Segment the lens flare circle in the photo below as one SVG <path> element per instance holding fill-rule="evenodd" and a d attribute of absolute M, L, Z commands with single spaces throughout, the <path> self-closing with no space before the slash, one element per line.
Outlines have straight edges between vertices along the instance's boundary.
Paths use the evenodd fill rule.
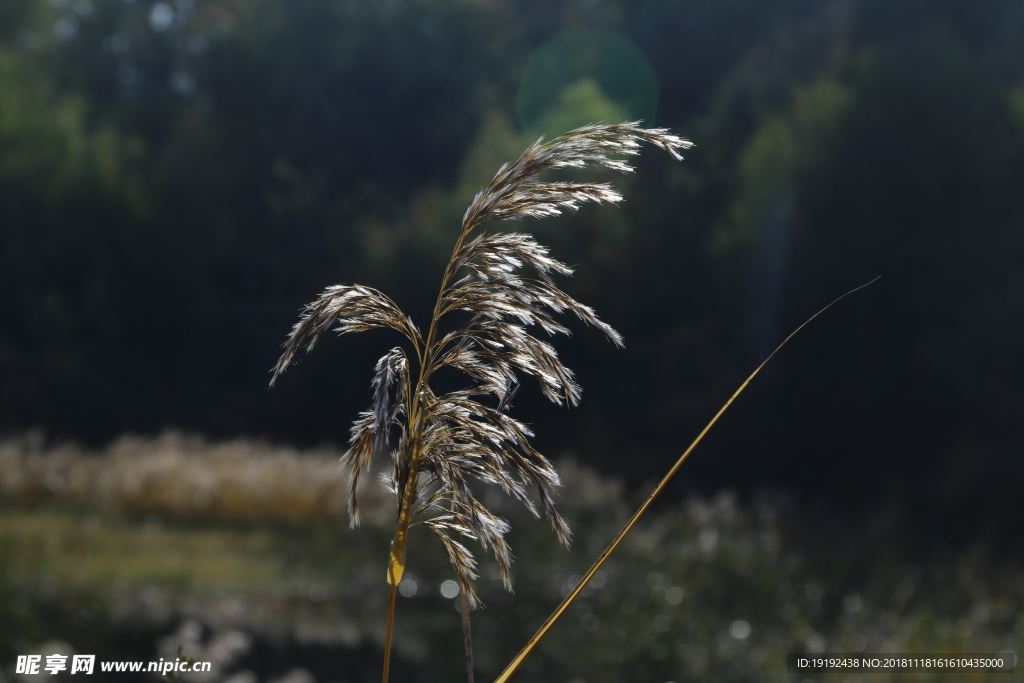
<path fill-rule="evenodd" d="M 655 70 L 637 45 L 624 36 L 610 31 L 590 28 L 571 28 L 561 32 L 535 50 L 529 58 L 521 80 L 517 100 L 517 114 L 523 130 L 531 134 L 541 134 L 551 137 L 571 128 L 600 121 L 611 123 L 610 117 L 628 120 L 642 119 L 647 125 L 654 125 L 658 100 L 658 80 Z"/>

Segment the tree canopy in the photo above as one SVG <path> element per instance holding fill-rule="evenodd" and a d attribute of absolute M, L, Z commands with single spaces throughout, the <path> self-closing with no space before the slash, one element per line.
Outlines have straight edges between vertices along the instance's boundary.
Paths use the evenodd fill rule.
<path fill-rule="evenodd" d="M 1024 308 L 1024 10 L 1019 2 L 947 0 L 617 0 L 383 1 L 331 0 L 3 0 L 0 17 L 0 430 L 36 428 L 97 444 L 125 431 L 152 432 L 171 425 L 222 436 L 252 433 L 305 443 L 346 440 L 348 422 L 365 400 L 375 339 L 331 341 L 268 394 L 267 374 L 300 306 L 328 284 L 362 282 L 387 291 L 414 317 L 427 315 L 462 213 L 476 191 L 538 135 L 613 117 L 647 116 L 698 143 L 681 166 L 645 156 L 643 174 L 625 180 L 623 209 L 588 208 L 552 223 L 525 224 L 579 271 L 571 287 L 624 334 L 629 353 L 619 354 L 583 334 L 567 358 L 588 389 L 581 409 L 566 413 L 542 407 L 535 389 L 516 397 L 549 453 L 569 452 L 638 483 L 659 474 L 743 377 L 789 330 L 836 295 L 877 276 L 883 278 L 799 338 L 739 404 L 684 474 L 697 486 L 793 486 L 809 497 L 864 506 L 888 499 L 952 530 L 1004 532 L 1020 512 Z"/>

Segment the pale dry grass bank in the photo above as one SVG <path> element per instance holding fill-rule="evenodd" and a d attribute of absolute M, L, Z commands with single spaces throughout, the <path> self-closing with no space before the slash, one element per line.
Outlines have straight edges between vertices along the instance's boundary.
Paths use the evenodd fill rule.
<path fill-rule="evenodd" d="M 18 505 L 57 504 L 95 511 L 183 521 L 218 522 L 249 525 L 278 524 L 297 526 L 347 523 L 345 516 L 346 496 L 338 463 L 341 452 L 327 447 L 302 451 L 253 439 L 212 442 L 201 437 L 172 431 L 153 438 L 126 435 L 98 452 L 89 452 L 73 444 L 50 444 L 39 432 L 0 441 L 0 499 Z M 386 492 L 373 481 L 366 481 L 365 515 L 371 527 L 386 523 Z"/>

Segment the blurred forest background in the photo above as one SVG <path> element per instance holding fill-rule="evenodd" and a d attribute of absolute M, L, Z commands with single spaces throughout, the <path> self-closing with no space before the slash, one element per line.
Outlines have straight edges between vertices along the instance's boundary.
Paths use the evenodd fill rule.
<path fill-rule="evenodd" d="M 747 502 L 763 491 L 787 491 L 802 518 L 843 520 L 913 561 L 984 542 L 1001 558 L 1019 554 L 1024 505 L 1024 395 L 1024 4 L 1018 0 L 379 0 L 3 0 L 0 4 L 0 432 L 19 439 L 31 429 L 96 450 L 129 433 L 151 435 L 175 428 L 217 440 L 248 436 L 307 449 L 346 443 L 350 421 L 368 402 L 372 364 L 391 341 L 385 331 L 326 340 L 269 391 L 269 371 L 300 308 L 329 284 L 358 282 L 385 290 L 421 325 L 428 315 L 461 215 L 474 193 L 532 140 L 590 122 L 641 118 L 696 142 L 682 164 L 647 149 L 633 177 L 608 177 L 627 198 L 620 207 L 586 207 L 576 215 L 519 224 L 578 271 L 565 288 L 623 333 L 628 348 L 619 352 L 585 328 L 559 348 L 585 388 L 583 404 L 570 412 L 544 404 L 534 386 L 519 392 L 514 412 L 535 427 L 538 449 L 558 459 L 568 456 L 626 484 L 621 500 L 662 474 L 731 392 L 788 331 L 840 293 L 880 275 L 882 279 L 815 321 L 765 371 L 687 464 L 672 495 L 732 488 Z M 8 482 L 7 501 L 33 502 L 53 493 Z M 27 436 L 14 464 L 48 449 Z"/>
<path fill-rule="evenodd" d="M 522 391 L 516 409 L 536 426 L 545 453 L 567 453 L 636 485 L 660 474 L 746 373 L 794 326 L 836 295 L 881 274 L 883 279 L 816 323 L 763 375 L 683 473 L 697 488 L 780 486 L 860 511 L 891 503 L 948 533 L 1018 533 L 1021 515 L 1024 346 L 1024 7 L 1020 2 L 820 0 L 634 2 L 473 2 L 4 0 L 0 26 L 0 427 L 9 434 L 35 427 L 96 446 L 127 432 L 153 433 L 172 426 L 220 438 L 251 434 L 304 446 L 347 440 L 348 421 L 367 400 L 371 369 L 387 333 L 329 341 L 270 392 L 267 373 L 301 306 L 329 284 L 358 282 L 381 288 L 423 324 L 462 212 L 474 193 L 539 133 L 555 134 L 585 122 L 642 117 L 698 143 L 681 165 L 647 153 L 636 177 L 612 178 L 627 196 L 622 208 L 589 207 L 575 217 L 522 224 L 579 271 L 569 289 L 625 334 L 626 353 L 583 331 L 563 349 L 587 391 L 581 410 L 561 411 L 538 405 L 539 391 Z"/>

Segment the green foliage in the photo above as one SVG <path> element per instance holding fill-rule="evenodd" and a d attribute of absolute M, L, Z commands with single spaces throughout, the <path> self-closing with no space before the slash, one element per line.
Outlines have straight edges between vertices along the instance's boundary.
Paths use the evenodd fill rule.
<path fill-rule="evenodd" d="M 886 292 L 858 313 L 857 333 L 821 336 L 810 355 L 747 415 L 768 425 L 756 449 L 739 429 L 719 438 L 722 456 L 697 464 L 700 480 L 714 487 L 739 472 L 743 489 L 767 481 L 820 489 L 803 464 L 825 450 L 863 485 L 899 488 L 923 468 L 949 469 L 963 451 L 1005 469 L 1005 444 L 1019 441 L 1018 392 L 1021 296 L 1022 216 L 1024 42 L 1014 3 L 899 0 L 622 2 L 324 2 L 320 0 L 170 3 L 174 21 L 154 28 L 151 3 L 10 0 L 0 3 L 0 284 L 0 430 L 42 425 L 100 443 L 127 428 L 151 432 L 171 423 L 223 435 L 257 431 L 297 439 L 346 438 L 336 415 L 359 409 L 372 340 L 331 361 L 311 358 L 315 369 L 269 396 L 256 380 L 272 362 L 276 336 L 297 308 L 337 272 L 378 284 L 415 317 L 430 309 L 431 274 L 447 257 L 446 230 L 499 163 L 531 141 L 512 116 L 532 57 L 556 44 L 565 60 L 531 114 L 546 127 L 647 113 L 610 74 L 628 62 L 649 64 L 658 95 L 654 122 L 701 138 L 701 148 L 684 169 L 652 160 L 629 183 L 623 212 L 584 212 L 537 228 L 541 238 L 578 269 L 577 293 L 623 327 L 631 352 L 617 359 L 581 336 L 568 350 L 582 373 L 592 368 L 586 412 L 556 417 L 534 410 L 535 395 L 523 392 L 520 406 L 554 451 L 575 449 L 608 469 L 618 469 L 625 453 L 672 453 L 680 431 L 694 431 L 743 358 L 789 320 L 820 303 L 820 296 L 884 273 Z M 859 416 L 856 428 L 821 413 L 818 398 L 831 385 L 850 386 L 833 415 Z M 656 458 L 633 458 L 632 486 L 663 470 Z M 894 462 L 902 474 L 877 479 L 868 473 Z M 976 501 L 979 511 L 1009 498 L 1001 494 Z M 989 527 L 1015 516 L 991 508 Z M 878 347 L 871 363 L 854 350 Z M 635 46 L 643 60 L 627 57 L 622 45 Z M 883 340 L 872 332 L 896 324 Z"/>
<path fill-rule="evenodd" d="M 58 201 L 65 195 L 96 193 L 115 194 L 125 183 L 121 150 L 118 138 L 110 127 L 94 129 L 88 124 L 85 104 L 79 97 L 56 95 L 38 69 L 33 69 L 23 57 L 8 51 L 0 51 L 0 147 L 4 152 L 0 159 L 0 186 L 6 192 L 29 192 L 48 202 Z"/>
<path fill-rule="evenodd" d="M 827 78 L 807 86 L 795 88 L 792 104 L 784 113 L 772 116 L 756 128 L 737 158 L 737 169 L 740 185 L 729 211 L 730 222 L 719 227 L 715 234 L 713 247 L 718 251 L 758 242 L 765 221 L 772 220 L 779 210 L 775 207 L 781 199 L 803 185 L 807 177 L 827 164 L 843 114 L 849 105 L 851 92 L 834 79 Z"/>

